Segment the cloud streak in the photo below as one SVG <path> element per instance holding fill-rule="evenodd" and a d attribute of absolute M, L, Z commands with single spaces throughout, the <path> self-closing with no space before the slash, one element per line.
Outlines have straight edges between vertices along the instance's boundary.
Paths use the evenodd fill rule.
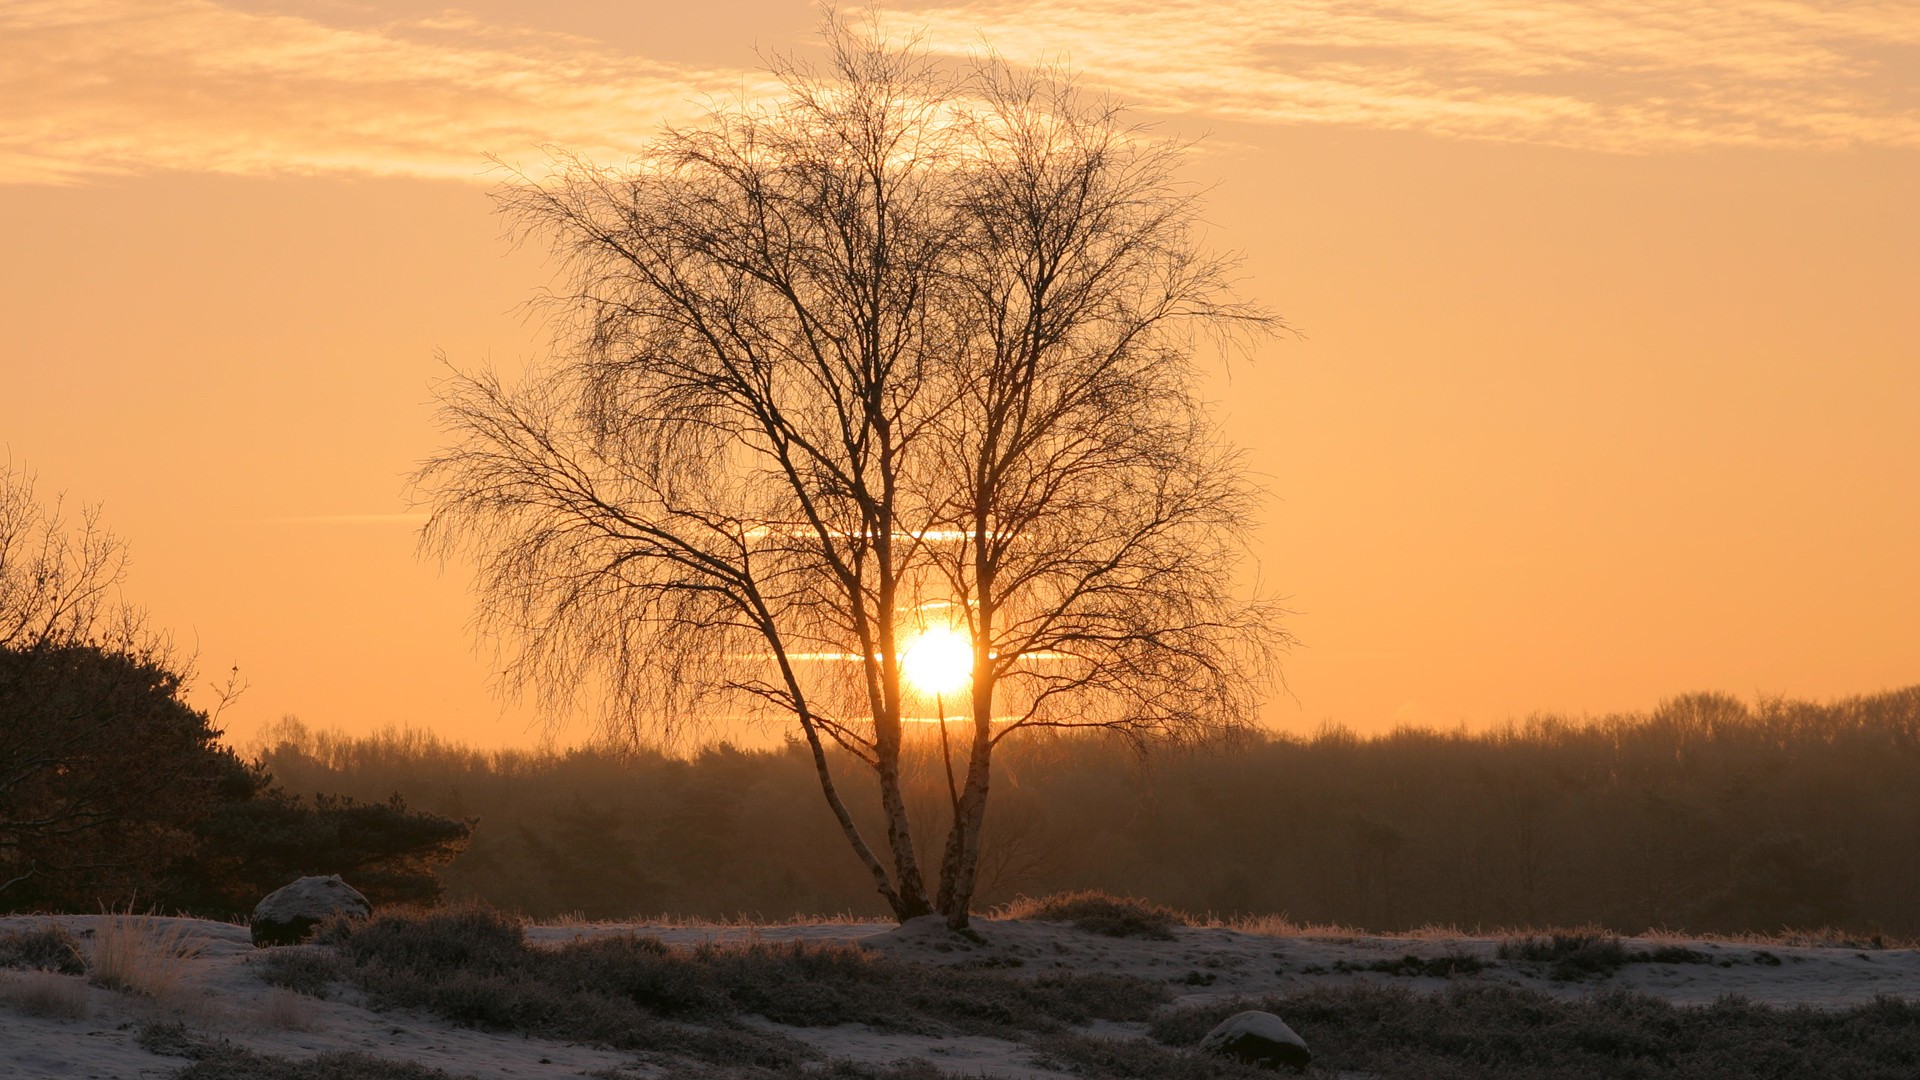
<path fill-rule="evenodd" d="M 617 54 L 577 37 L 486 25 L 457 15 L 346 29 L 292 15 L 239 12 L 205 0 L 14 0 L 0 4 L 0 182 L 68 183 L 106 176 L 168 171 L 253 175 L 347 173 L 473 180 L 486 174 L 488 153 L 515 160 L 550 144 L 605 161 L 622 159 L 666 121 L 692 118 L 702 97 L 731 95 L 761 77 L 754 73 L 703 69 Z"/>
<path fill-rule="evenodd" d="M 1066 61 L 1089 82 L 1155 111 L 1266 124 L 1335 124 L 1625 152 L 1721 147 L 1821 148 L 1920 145 L 1920 8 L 1907 0 L 1811 3 L 1796 0 L 1751 0 L 1735 5 L 1704 5 L 1691 0 L 1293 0 L 1281 5 L 1265 0 L 984 0 L 960 5 L 910 8 L 896 16 L 901 25 L 925 25 L 936 48 L 966 50 L 984 41 L 1016 63 Z"/>
<path fill-rule="evenodd" d="M 1087 82 L 1155 112 L 1262 125 L 1328 124 L 1625 152 L 1725 147 L 1811 148 L 1920 147 L 1920 8 L 1905 0 L 1754 0 L 1718 8 L 1688 0 L 1288 0 L 978 0 L 940 5 L 895 5 L 887 21 L 904 30 L 923 26 L 938 51 L 976 52 L 984 40 L 1016 63 L 1066 59 Z M 65 183 L 165 171 L 245 175 L 350 174 L 486 180 L 486 155 L 541 164 L 550 144 L 602 161 L 621 160 L 665 122 L 697 117 L 701 100 L 772 92 L 765 74 L 628 55 L 586 38 L 481 22 L 458 14 L 347 28 L 296 15 L 237 11 L 210 0 L 0 0 L 0 183 Z"/>

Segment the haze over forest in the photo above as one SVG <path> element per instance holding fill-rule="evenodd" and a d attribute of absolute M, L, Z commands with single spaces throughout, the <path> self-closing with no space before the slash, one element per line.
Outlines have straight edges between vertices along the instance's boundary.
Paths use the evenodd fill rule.
<path fill-rule="evenodd" d="M 1637 710 L 1693 690 L 1825 701 L 1911 685 L 1920 648 L 1920 452 L 1912 421 L 1920 374 L 1903 311 L 1920 287 L 1920 104 L 1913 96 L 1920 15 L 1894 5 L 1785 3 L 1732 13 L 1680 3 L 1462 6 L 1442 28 L 1389 6 L 1232 4 L 1140 9 L 1069 0 L 1042 5 L 885 5 L 882 19 L 958 56 L 985 39 L 1015 62 L 1063 54 L 1090 90 L 1113 93 L 1171 138 L 1200 138 L 1185 175 L 1207 193 L 1211 243 L 1246 254 L 1242 290 L 1302 330 L 1217 374 L 1207 391 L 1268 491 L 1250 574 L 1291 608 L 1287 684 L 1261 717 L 1276 732 L 1495 724 L 1543 711 L 1574 717 Z M 252 686 L 220 720 L 243 745 L 286 716 L 354 736 L 404 726 L 484 748 L 534 746 L 548 731 L 489 691 L 490 656 L 468 634 L 468 567 L 419 561 L 403 477 L 436 446 L 428 389 L 444 368 L 515 367 L 545 348 L 546 332 L 519 307 L 553 278 L 537 247 L 510 247 L 486 193 L 502 179 L 486 155 L 537 170 L 550 143 L 613 161 L 702 98 L 763 90 L 756 49 L 812 55 L 816 8 L 794 0 L 668 11 L 622 5 L 258 2 L 88 0 L 0 10 L 0 319 L 0 452 L 76 503 L 100 502 L 135 557 L 125 591 L 210 672 L 237 663 Z M 578 717 L 550 734 L 563 746 L 587 737 Z M 778 733 L 732 732 L 734 739 L 775 746 Z"/>
<path fill-rule="evenodd" d="M 998 761 L 979 901 L 985 911 L 1016 899 L 1092 888 L 1144 896 L 1213 916 L 1283 913 L 1294 921 L 1400 932 L 1419 927 L 1603 926 L 1618 932 L 1766 933 L 1816 928 L 1910 939 L 1920 933 L 1920 790 L 1911 781 L 1920 757 L 1920 688 L 1829 705 L 1697 695 L 1585 725 L 1551 717 L 1479 735 L 1410 731 L 1369 740 L 1341 731 L 1137 757 L 1121 744 L 1087 735 L 1013 743 Z M 449 899 L 480 901 L 538 919 L 653 916 L 767 920 L 825 913 L 884 914 L 827 814 L 802 746 L 766 751 L 714 747 L 689 759 L 597 749 L 481 753 L 415 733 L 346 738 L 280 724 L 251 749 L 287 789 L 379 800 L 400 791 L 416 809 L 479 821 L 467 850 L 440 872 Z M 924 738 L 907 758 L 915 826 L 933 837 L 942 826 L 938 747 Z M 874 829 L 865 776 L 843 768 L 863 823 Z"/>

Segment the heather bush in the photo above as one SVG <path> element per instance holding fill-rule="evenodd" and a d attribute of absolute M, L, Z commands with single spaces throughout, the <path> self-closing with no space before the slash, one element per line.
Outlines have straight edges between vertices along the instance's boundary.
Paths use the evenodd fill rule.
<path fill-rule="evenodd" d="M 1276 1074 L 1222 1058 L 1197 1054 L 1141 1039 L 1117 1039 L 1074 1033 L 1061 1033 L 1038 1038 L 1033 1043 L 1038 1056 L 1047 1065 L 1097 1080 L 1247 1080 L 1272 1077 Z"/>
<path fill-rule="evenodd" d="M 77 977 L 44 970 L 0 973 L 0 1002 L 24 1014 L 46 1018 L 76 1020 L 85 1018 L 89 1013 L 87 984 Z"/>
<path fill-rule="evenodd" d="M 1527 962 L 1546 966 L 1554 980 L 1575 981 L 1592 976 L 1605 978 L 1634 960 L 1617 936 L 1592 927 L 1509 937 L 1500 943 L 1495 954 L 1503 960 Z"/>
<path fill-rule="evenodd" d="M 1920 1071 L 1920 1004 L 1885 997 L 1851 1009 L 1773 1008 L 1730 997 L 1705 1007 L 1677 1006 L 1638 992 L 1605 991 L 1572 1000 L 1525 989 L 1461 980 L 1432 995 L 1378 983 L 1355 983 L 1257 999 L 1231 999 L 1175 1008 L 1154 1019 L 1150 1036 L 1171 1047 L 1191 1047 L 1220 1020 L 1245 1009 L 1263 1009 L 1281 1015 L 1315 1051 L 1315 1068 L 1371 1074 L 1385 1080 L 1653 1080 L 1739 1080 L 1772 1076 L 1832 1080 L 1909 1080 Z"/>
<path fill-rule="evenodd" d="M 70 933 L 57 923 L 50 921 L 39 927 L 0 934 L 0 968 L 14 968 L 79 975 L 86 973 L 86 963 L 78 942 Z"/>
<path fill-rule="evenodd" d="M 1069 923 L 1080 929 L 1113 937 L 1139 937 L 1160 940 L 1174 940 L 1173 926 L 1190 925 L 1188 917 L 1179 911 L 1138 898 L 1121 898 L 1095 890 L 1055 894 L 1037 899 L 1017 899 L 995 913 L 998 917 Z"/>
<path fill-rule="evenodd" d="M 331 1051 L 300 1059 L 254 1052 L 224 1040 L 210 1040 L 178 1022 L 143 1025 L 138 1035 L 139 1044 L 151 1053 L 192 1059 L 192 1064 L 172 1074 L 169 1080 L 472 1080 L 465 1076 L 410 1062 L 392 1060 L 356 1051 Z"/>
<path fill-rule="evenodd" d="M 1382 960 L 1360 965 L 1336 960 L 1333 969 L 1337 971 L 1368 971 L 1403 977 L 1426 977 L 1451 978 L 1476 974 L 1488 966 L 1486 962 L 1475 956 L 1457 953 L 1449 953 L 1439 957 L 1425 958 L 1410 954 L 1391 960 Z"/>
<path fill-rule="evenodd" d="M 908 1059 L 878 1066 L 841 1059 L 822 1065 L 765 1068 L 750 1066 L 719 1067 L 682 1064 L 667 1068 L 660 1080 L 950 1080 L 950 1075 L 925 1059 Z M 630 1080 L 631 1074 L 622 1072 L 592 1073 L 610 1080 Z M 968 1080 L 1002 1080 L 995 1074 L 968 1074 Z"/>
<path fill-rule="evenodd" d="M 340 951 L 341 973 L 381 1005 L 420 1008 L 471 1026 L 595 1042 L 624 1048 L 696 1051 L 707 1060 L 780 1069 L 818 1056 L 791 1040 L 740 1023 L 748 1015 L 798 1027 L 862 1023 L 882 1030 L 945 1031 L 1016 1036 L 1023 1032 L 1048 1032 L 1098 1019 L 1142 1022 L 1171 997 L 1160 984 L 1120 975 L 1056 972 L 1025 978 L 998 971 L 919 967 L 842 943 L 764 942 L 674 948 L 642 935 L 605 936 L 541 948 L 525 943 L 518 920 L 473 907 L 462 910 L 387 914 L 371 919 L 327 923 L 316 940 Z M 290 982 L 310 977 L 290 961 L 285 970 L 268 967 L 266 977 Z M 694 1047 L 693 1024 L 705 1025 Z"/>
<path fill-rule="evenodd" d="M 315 948 L 311 946 L 294 946 L 269 949 L 255 961 L 260 978 L 271 985 L 323 1000 L 329 996 L 332 987 L 341 977 L 341 961 L 332 950 Z"/>

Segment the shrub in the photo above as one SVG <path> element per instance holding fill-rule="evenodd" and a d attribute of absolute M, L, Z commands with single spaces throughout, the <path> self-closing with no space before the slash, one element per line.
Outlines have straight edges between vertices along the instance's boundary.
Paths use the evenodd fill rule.
<path fill-rule="evenodd" d="M 1272 1077 L 1274 1073 L 1213 1056 L 1178 1052 L 1148 1040 L 1107 1038 L 1068 1033 L 1045 1036 L 1034 1043 L 1042 1062 L 1072 1071 L 1075 1075 L 1118 1080 L 1222 1080 L 1234 1078 Z"/>
<path fill-rule="evenodd" d="M 460 909 L 386 913 L 367 920 L 340 920 L 323 924 L 315 940 L 340 950 L 343 975 L 364 990 L 377 1006 L 419 1008 L 468 1026 L 595 1043 L 619 1048 L 663 1051 L 730 1066 L 793 1067 L 818 1055 L 796 1040 L 731 1024 L 726 996 L 695 970 L 683 970 L 689 961 L 648 939 L 604 939 L 539 950 L 525 944 L 520 920 L 485 908 Z M 681 986 L 677 1000 L 711 1002 L 711 1015 L 689 1006 L 678 1015 L 715 1025 L 700 1029 L 677 1023 L 646 1007 L 643 1001 L 675 1000 L 661 986 Z"/>
<path fill-rule="evenodd" d="M 1589 976 L 1607 977 L 1635 959 L 1616 936 L 1595 928 L 1522 935 L 1503 940 L 1497 948 L 1497 956 L 1504 960 L 1548 964 L 1552 978 L 1559 981 L 1576 981 Z"/>
<path fill-rule="evenodd" d="M 329 995 L 331 985 L 342 977 L 340 962 L 331 952 L 303 947 L 282 947 L 269 950 L 256 962 L 261 979 L 271 985 L 323 1000 Z"/>
<path fill-rule="evenodd" d="M 71 975 L 85 974 L 86 965 L 78 943 L 64 927 L 51 921 L 38 928 L 12 932 L 0 936 L 0 967 L 53 972 Z"/>
<path fill-rule="evenodd" d="M 0 998 L 19 1011 L 33 1016 L 61 1019 L 84 1019 L 89 1011 L 86 983 L 79 978 L 49 971 L 37 970 L 0 978 Z"/>
<path fill-rule="evenodd" d="M 257 1053 L 223 1040 L 215 1042 L 195 1034 L 185 1025 L 177 1022 L 144 1025 L 137 1037 L 140 1046 L 153 1054 L 190 1058 L 194 1063 L 174 1074 L 169 1080 L 464 1080 L 454 1074 L 410 1062 L 394 1061 L 352 1051 L 335 1051 L 299 1059 Z"/>
<path fill-rule="evenodd" d="M 1095 890 L 1090 890 L 1015 901 L 995 913 L 1000 918 L 1070 923 L 1080 929 L 1113 937 L 1140 937 L 1161 940 L 1174 940 L 1173 927 L 1191 925 L 1191 921 L 1180 911 L 1137 898 L 1120 898 Z"/>
<path fill-rule="evenodd" d="M 1489 966 L 1477 956 L 1451 952 L 1439 957 L 1423 958 L 1409 954 L 1394 960 L 1382 960 L 1359 966 L 1343 961 L 1336 961 L 1334 970 L 1360 970 L 1383 973 L 1396 976 L 1449 978 L 1476 974 Z"/>
<path fill-rule="evenodd" d="M 1734 1080 L 1754 1076 L 1788 1076 L 1856 1080 L 1894 1080 L 1913 1076 L 1920 1065 L 1920 1047 L 1911 1036 L 1920 1020 L 1920 1004 L 1888 998 L 1847 1010 L 1776 1009 L 1728 998 L 1707 1007 L 1681 1007 L 1635 992 L 1604 992 L 1569 1000 L 1522 988 L 1463 981 L 1430 996 L 1379 983 L 1320 987 L 1284 996 L 1226 1000 L 1177 1008 L 1154 1020 L 1149 1035 L 1170 1046 L 1191 1046 L 1223 1018 L 1247 1009 L 1261 1009 L 1281 1015 L 1315 1051 L 1316 1067 L 1335 1072 L 1363 1072 L 1388 1080 L 1440 1079 L 1521 1080 L 1580 1077 L 1584 1080 Z"/>
<path fill-rule="evenodd" d="M 907 1059 L 884 1065 L 873 1065 L 841 1059 L 819 1067 L 811 1065 L 782 1068 L 729 1068 L 718 1072 L 702 1067 L 682 1067 L 668 1068 L 661 1080 L 948 1080 L 949 1075 L 924 1059 Z M 611 1070 L 604 1073 L 588 1074 L 611 1080 L 628 1080 L 632 1073 Z M 969 1074 L 971 1080 L 1001 1080 L 993 1074 Z"/>
<path fill-rule="evenodd" d="M 1708 954 L 1678 945 L 1661 945 L 1648 952 L 1635 952 L 1631 958 L 1636 962 L 1672 964 L 1704 964 L 1712 962 Z M 1771 955 L 1763 953 L 1756 955 Z"/>
<path fill-rule="evenodd" d="M 335 919 L 321 925 L 312 940 L 337 947 L 352 964 L 372 963 L 427 972 L 449 968 L 492 971 L 507 969 L 519 964 L 526 951 L 521 920 L 489 908 L 471 905 L 418 911 L 397 910 L 372 919 Z"/>
<path fill-rule="evenodd" d="M 472 1080 L 413 1062 L 389 1060 L 354 1051 L 334 1051 L 300 1059 L 255 1053 L 236 1047 L 223 1047 L 175 1074 L 169 1080 Z"/>
<path fill-rule="evenodd" d="M 1650 950 L 1628 950 L 1618 937 L 1592 927 L 1505 938 L 1498 947 L 1497 955 L 1504 960 L 1548 965 L 1550 977 L 1559 981 L 1575 981 L 1591 976 L 1608 977 L 1627 964 L 1649 963 L 1676 964 L 1704 964 L 1712 962 L 1712 957 L 1705 953 L 1675 944 L 1659 945 Z"/>
<path fill-rule="evenodd" d="M 341 950 L 343 975 L 365 990 L 376 1005 L 423 1009 L 471 1026 L 675 1053 L 729 1066 L 782 1069 L 816 1061 L 818 1054 L 802 1043 L 740 1023 L 746 1013 L 798 1027 L 861 1023 L 883 1030 L 948 1031 L 1016 1036 L 1099 1019 L 1143 1021 L 1171 995 L 1157 983 L 1120 975 L 1056 972 L 1032 980 L 997 971 L 918 967 L 844 943 L 711 943 L 681 950 L 643 936 L 601 937 L 548 948 L 527 946 L 518 921 L 486 910 L 386 914 L 364 921 L 340 921 L 323 926 L 319 939 Z M 269 968 L 263 976 L 295 977 Z"/>

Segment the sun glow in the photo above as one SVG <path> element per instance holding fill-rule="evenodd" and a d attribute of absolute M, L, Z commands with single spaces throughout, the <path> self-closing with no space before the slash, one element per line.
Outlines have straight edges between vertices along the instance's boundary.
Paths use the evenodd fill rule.
<path fill-rule="evenodd" d="M 972 643 L 965 633 L 949 627 L 933 627 L 923 632 L 906 647 L 901 656 L 903 672 L 908 682 L 924 694 L 948 694 L 966 685 L 972 673 L 974 657 Z"/>

